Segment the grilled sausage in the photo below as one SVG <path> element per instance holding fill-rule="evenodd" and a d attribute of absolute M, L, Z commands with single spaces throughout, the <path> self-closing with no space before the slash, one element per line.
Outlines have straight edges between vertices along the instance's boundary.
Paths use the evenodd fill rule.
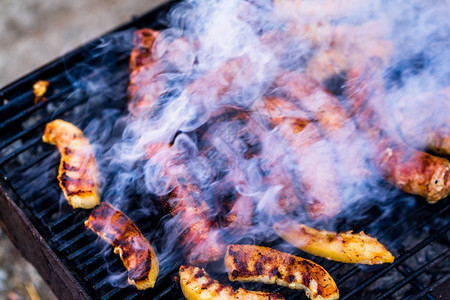
<path fill-rule="evenodd" d="M 80 208 L 89 209 L 94 207 L 99 204 L 100 200 L 99 187 L 99 177 L 95 158 L 89 142 L 83 135 L 82 131 L 72 124 L 62 120 L 54 120 L 46 125 L 45 131 L 42 138 L 44 142 L 56 145 L 61 155 L 61 160 L 58 177 L 59 184 L 69 204 L 74 208 Z"/>
<path fill-rule="evenodd" d="M 336 75 L 342 74 L 346 73 L 351 66 L 356 62 L 360 62 L 366 60 L 368 57 L 375 56 L 382 58 L 387 63 L 392 57 L 394 50 L 393 42 L 386 40 L 369 40 L 363 42 L 359 40 L 356 44 L 351 42 L 343 45 L 338 45 L 334 44 L 331 48 L 320 49 L 308 63 L 307 70 L 307 74 L 319 82 L 323 82 Z"/>
<path fill-rule="evenodd" d="M 274 224 L 273 227 L 275 231 L 280 237 L 294 246 L 305 252 L 332 260 L 346 263 L 369 264 L 393 263 L 394 258 L 390 252 L 380 243 L 374 238 L 362 232 L 355 234 L 351 232 L 338 233 L 315 229 L 308 226 L 285 220 Z"/>
<path fill-rule="evenodd" d="M 307 295 L 310 299 L 339 299 L 339 292 L 333 278 L 320 266 L 309 260 L 298 257 L 266 247 L 249 245 L 228 245 L 225 257 L 225 264 L 230 281 L 255 282 L 260 282 L 268 284 L 276 284 L 288 287 L 293 289 L 304 290 Z"/>
<path fill-rule="evenodd" d="M 252 227 L 252 219 L 254 211 L 254 205 L 252 197 L 243 195 L 237 191 L 233 182 L 219 182 L 213 185 L 214 194 L 219 212 L 217 213 L 219 225 L 234 234 L 242 235 L 248 232 Z"/>
<path fill-rule="evenodd" d="M 365 3 L 357 0 L 342 0 L 338 1 L 334 0 L 309 1 L 305 0 L 274 0 L 274 10 L 277 15 L 286 15 L 298 19 L 312 19 L 316 18 L 327 19 L 340 18 L 348 15 L 352 11 L 361 13 Z"/>
<path fill-rule="evenodd" d="M 219 213 L 218 218 L 221 226 L 228 229 L 232 233 L 242 234 L 249 231 L 251 227 L 254 208 L 253 197 L 245 195 L 238 191 L 240 187 L 251 189 L 252 187 L 249 181 L 249 177 L 254 176 L 249 173 L 247 165 L 251 159 L 260 155 L 261 148 L 260 131 L 260 126 L 254 123 L 247 112 L 242 111 L 238 109 L 227 108 L 215 112 L 208 122 L 197 130 L 200 150 L 200 154 L 208 163 L 211 169 L 212 179 L 215 183 L 212 185 Z"/>
<path fill-rule="evenodd" d="M 448 125 L 450 122 L 450 110 L 449 106 L 450 100 L 450 86 L 435 92 L 424 93 L 414 96 L 402 97 L 392 104 L 394 120 L 399 128 L 404 141 L 408 144 L 419 150 L 427 149 L 435 153 L 440 154 L 450 155 L 450 129 Z"/>
<path fill-rule="evenodd" d="M 200 199 L 205 195 L 194 185 L 184 185 L 180 183 L 174 189 L 170 197 L 164 201 L 165 206 L 176 220 L 176 227 L 181 245 L 182 245 L 185 258 L 189 263 L 198 265 L 207 263 L 211 261 L 215 261 L 221 258 L 224 252 L 224 245 L 218 229 L 217 223 L 212 221 L 210 215 L 210 208 L 204 199 Z"/>
<path fill-rule="evenodd" d="M 128 87 L 129 109 L 133 116 L 143 116 L 147 115 L 154 110 L 159 97 L 165 90 L 166 80 L 157 76 L 164 71 L 164 66 L 160 59 L 159 61 L 154 52 L 154 48 L 155 41 L 160 34 L 159 32 L 145 27 L 144 29 L 138 30 L 134 33 L 133 48 L 130 57 L 129 67 L 130 73 L 130 82 Z"/>
<path fill-rule="evenodd" d="M 295 167 L 291 167 L 294 171 L 295 184 L 299 188 L 298 197 L 306 202 L 305 205 L 307 210 L 312 217 L 330 217 L 339 213 L 342 200 L 340 194 L 339 183 L 332 152 L 328 144 L 322 137 L 317 128 L 310 120 L 304 112 L 299 109 L 293 104 L 287 100 L 282 98 L 265 98 L 259 108 L 255 105 L 255 109 L 262 114 L 266 114 L 272 125 L 285 143 L 292 157 L 290 161 Z M 284 207 L 286 212 L 291 211 L 296 207 Z M 270 178 L 276 181 L 275 175 Z M 285 181 L 283 185 L 290 184 Z"/>
<path fill-rule="evenodd" d="M 406 192 L 422 196 L 430 203 L 434 203 L 450 195 L 450 162 L 446 159 L 434 156 L 411 148 L 405 144 L 398 135 L 392 120 L 387 112 L 385 98 L 382 76 L 376 60 L 370 60 L 364 65 L 358 65 L 348 72 L 347 90 L 348 106 L 358 125 L 375 147 L 372 154 L 374 164 L 387 181 Z"/>
<path fill-rule="evenodd" d="M 187 300 L 212 300 L 216 299 L 255 300 L 267 300 L 284 299 L 280 294 L 271 292 L 250 291 L 240 288 L 235 292 L 231 286 L 223 284 L 212 278 L 201 268 L 189 265 L 188 266 L 182 265 L 179 270 L 181 289 Z"/>
<path fill-rule="evenodd" d="M 129 69 L 131 73 L 142 66 L 154 64 L 156 58 L 151 54 L 153 53 L 152 49 L 156 39 L 160 34 L 160 32 L 149 28 L 143 28 L 134 32 L 133 41 L 133 48 L 130 55 Z"/>
<path fill-rule="evenodd" d="M 345 186 L 354 184 L 359 182 L 370 174 L 366 167 L 363 153 L 365 144 L 360 138 L 353 122 L 344 107 L 337 98 L 323 90 L 318 82 L 305 74 L 294 72 L 287 72 L 278 77 L 276 84 L 281 93 L 294 100 L 297 105 L 306 112 L 308 116 L 317 123 L 324 137 L 331 142 L 336 153 L 338 164 L 338 171 Z"/>
<path fill-rule="evenodd" d="M 156 254 L 152 246 L 132 221 L 122 212 L 106 202 L 104 202 L 93 210 L 89 218 L 85 223 L 85 227 L 92 230 L 101 238 L 114 247 L 114 253 L 119 254 L 122 261 L 128 272 L 128 282 L 135 285 L 137 289 L 142 290 L 154 287 L 159 271 L 159 266 Z"/>
<path fill-rule="evenodd" d="M 193 47 L 188 39 L 182 37 L 172 40 L 165 38 L 161 38 L 161 32 L 148 28 L 136 30 L 134 34 L 133 49 L 130 56 L 129 68 L 130 72 L 130 83 L 128 87 L 129 109 L 134 117 L 140 116 L 145 118 L 154 117 L 159 113 L 161 107 L 165 106 L 171 98 L 177 96 L 177 91 L 171 89 L 167 78 L 164 73 L 189 72 L 188 68 L 192 68 L 194 57 L 192 53 Z M 182 83 L 178 82 L 179 88 L 185 85 Z"/>
<path fill-rule="evenodd" d="M 199 187 L 198 183 L 193 175 L 189 170 L 182 152 L 175 146 L 169 147 L 161 143 L 157 143 L 152 147 L 147 147 L 148 151 L 148 155 L 157 160 L 152 162 L 160 165 L 162 171 L 161 175 L 166 182 L 167 188 L 163 193 L 161 198 L 165 208 L 172 216 L 174 221 L 174 230 L 176 231 L 186 259 L 191 264 L 203 264 L 212 261 L 218 260 L 223 255 L 225 247 L 219 233 L 218 226 L 212 219 L 211 210 L 205 198 L 205 195 Z"/>
<path fill-rule="evenodd" d="M 212 71 L 206 73 L 201 76 L 195 81 L 186 87 L 186 95 L 193 104 L 201 103 L 207 100 L 207 104 L 213 111 L 219 107 L 227 105 L 245 109 L 249 108 L 256 99 L 260 96 L 259 93 L 268 82 L 270 82 L 271 72 L 267 72 L 271 66 L 269 64 L 263 65 L 247 55 L 243 55 L 227 60 Z M 268 69 L 262 70 L 263 67 Z"/>

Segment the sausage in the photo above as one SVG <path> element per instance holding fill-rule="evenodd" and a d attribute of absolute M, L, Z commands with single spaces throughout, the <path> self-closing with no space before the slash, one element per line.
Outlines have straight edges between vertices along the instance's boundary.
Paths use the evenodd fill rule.
<path fill-rule="evenodd" d="M 450 129 L 448 125 L 450 122 L 450 86 L 437 91 L 424 93 L 417 95 L 405 96 L 400 98 L 392 104 L 394 120 L 400 131 L 402 137 L 405 142 L 418 150 L 422 150 L 426 149 L 438 154 L 450 155 Z"/>
<path fill-rule="evenodd" d="M 398 135 L 395 126 L 386 109 L 385 96 L 382 77 L 377 60 L 369 60 L 363 65 L 357 65 L 348 72 L 347 86 L 346 90 L 348 107 L 359 127 L 363 131 L 374 147 L 372 153 L 373 163 L 387 181 L 406 192 L 422 196 L 430 203 L 434 203 L 450 195 L 450 162 L 446 159 L 413 149 L 405 144 Z"/>
<path fill-rule="evenodd" d="M 288 153 L 292 157 L 290 163 L 294 164 L 288 168 L 293 169 L 294 184 L 299 190 L 297 193 L 299 198 L 306 201 L 305 206 L 310 215 L 314 217 L 330 217 L 339 213 L 342 200 L 341 198 L 338 178 L 334 163 L 333 154 L 328 144 L 322 137 L 317 128 L 304 112 L 297 108 L 294 104 L 283 98 L 264 98 L 259 107 L 255 106 L 256 110 L 268 117 L 272 126 L 281 137 L 283 142 L 286 143 Z M 281 180 L 285 182 L 279 182 L 285 186 L 293 181 L 284 181 L 284 177 L 271 176 L 272 181 Z M 293 204 L 288 202 L 289 206 L 284 208 L 286 212 L 291 211 L 296 208 L 289 205 Z"/>
<path fill-rule="evenodd" d="M 317 81 L 307 75 L 296 72 L 287 72 L 280 75 L 276 81 L 276 85 L 279 89 L 280 93 L 284 94 L 295 102 L 301 109 L 305 111 L 310 118 L 315 121 L 324 137 L 331 143 L 336 154 L 338 171 L 344 187 L 359 183 L 362 179 L 367 178 L 370 174 L 365 162 L 365 143 L 360 137 L 355 126 L 349 114 L 337 98 L 324 90 Z"/>

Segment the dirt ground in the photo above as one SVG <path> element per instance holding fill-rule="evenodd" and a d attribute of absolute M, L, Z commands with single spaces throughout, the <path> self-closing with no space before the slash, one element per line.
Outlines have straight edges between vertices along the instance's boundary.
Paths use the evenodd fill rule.
<path fill-rule="evenodd" d="M 85 0 L 72 1 L 68 0 L 48 0 L 44 1 L 30 0 L 0 0 L 0 88 L 51 60 L 131 19 L 134 15 L 139 15 L 166 1 L 164 0 L 99 0 L 95 1 Z M 51 300 L 56 299 L 33 266 L 23 259 L 4 233 L 0 229 L 0 299 L 16 300 L 27 299 L 36 300 L 40 299 Z"/>

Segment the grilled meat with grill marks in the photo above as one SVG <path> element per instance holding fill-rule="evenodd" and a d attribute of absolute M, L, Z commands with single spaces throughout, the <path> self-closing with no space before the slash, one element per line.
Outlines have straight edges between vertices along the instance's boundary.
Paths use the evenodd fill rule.
<path fill-rule="evenodd" d="M 255 300 L 285 299 L 280 294 L 271 292 L 250 291 L 240 288 L 235 292 L 231 286 L 223 284 L 212 278 L 201 268 L 193 266 L 189 266 L 181 265 L 179 271 L 181 288 L 184 295 L 188 300 L 212 300 L 216 299 Z"/>
<path fill-rule="evenodd" d="M 273 2 L 275 13 L 282 15 L 286 15 L 300 19 L 307 18 L 305 19 L 319 18 L 323 20 L 339 18 L 346 16 L 352 11 L 360 11 L 363 7 L 363 2 L 356 0 L 342 0 L 338 1 L 334 0 L 317 0 L 313 1 L 303 0 L 274 0 Z"/>
<path fill-rule="evenodd" d="M 82 131 L 72 124 L 62 120 L 54 120 L 46 125 L 45 131 L 42 138 L 44 142 L 56 145 L 61 155 L 61 160 L 58 177 L 59 184 L 69 204 L 74 208 L 91 209 L 100 203 L 99 186 L 99 177 L 95 158 L 89 142 L 83 135 Z"/>
<path fill-rule="evenodd" d="M 324 90 L 316 80 L 304 74 L 296 72 L 287 72 L 278 77 L 276 84 L 282 94 L 293 100 L 300 108 L 306 112 L 308 116 L 317 123 L 324 137 L 331 142 L 336 153 L 337 161 L 337 166 L 341 179 L 345 185 L 350 185 L 359 182 L 370 174 L 366 167 L 363 154 L 364 150 L 364 146 L 358 137 L 358 133 L 354 124 L 344 106 L 340 103 L 338 99 Z"/>
<path fill-rule="evenodd" d="M 261 147 L 260 135 L 262 134 L 259 125 L 254 123 L 248 113 L 237 109 L 228 108 L 224 110 L 216 111 L 209 121 L 197 131 L 199 142 L 200 152 L 200 156 L 204 157 L 211 167 L 211 177 L 215 182 L 213 186 L 215 202 L 219 211 L 218 218 L 221 226 L 239 234 L 246 232 L 251 228 L 254 207 L 253 198 L 243 194 L 238 191 L 239 187 L 248 188 L 250 185 L 247 179 L 252 176 L 248 174 L 248 169 L 252 169 L 246 165 L 253 158 L 260 155 Z"/>
<path fill-rule="evenodd" d="M 294 289 L 304 290 L 307 295 L 310 299 L 339 299 L 339 292 L 333 278 L 320 266 L 309 260 L 298 257 L 266 247 L 249 245 L 228 245 L 225 257 L 225 264 L 230 281 L 255 282 L 262 282 L 268 284 L 276 284 Z"/>
<path fill-rule="evenodd" d="M 134 33 L 133 48 L 130 57 L 129 67 L 130 71 L 130 83 L 128 87 L 129 107 L 130 112 L 135 116 L 147 114 L 153 110 L 158 98 L 164 89 L 166 84 L 165 80 L 157 76 L 165 70 L 162 62 L 155 57 L 154 50 L 154 44 L 156 39 L 160 33 L 151 29 L 146 28 L 138 30 Z"/>
<path fill-rule="evenodd" d="M 375 147 L 372 155 L 374 164 L 387 181 L 406 192 L 424 197 L 429 203 L 434 203 L 450 195 L 450 162 L 446 159 L 413 149 L 403 142 L 397 132 L 392 119 L 386 109 L 385 97 L 382 74 L 379 68 L 379 61 L 375 59 L 370 59 L 363 65 L 357 65 L 349 71 L 346 92 L 348 96 L 348 108 L 354 117 L 359 127 Z"/>
<path fill-rule="evenodd" d="M 178 225 L 176 227 L 186 260 L 190 263 L 198 265 L 217 260 L 221 258 L 224 252 L 224 245 L 218 229 L 217 223 L 213 222 L 210 217 L 211 212 L 207 203 L 202 199 L 203 193 L 194 185 L 187 185 L 179 184 L 173 190 L 170 197 L 164 201 L 165 206 L 176 220 Z"/>
<path fill-rule="evenodd" d="M 173 216 L 176 231 L 186 259 L 191 264 L 203 264 L 212 261 L 218 260 L 223 255 L 225 248 L 220 235 L 217 224 L 211 219 L 211 210 L 205 198 L 203 191 L 199 188 L 198 183 L 189 171 L 186 161 L 179 149 L 175 146 L 169 147 L 162 143 L 156 143 L 154 147 L 148 146 L 147 155 L 158 158 L 154 163 L 160 165 L 163 171 L 162 175 L 167 181 L 167 194 L 161 197 L 165 209 Z"/>
<path fill-rule="evenodd" d="M 274 224 L 273 227 L 277 234 L 286 241 L 305 252 L 332 260 L 346 263 L 369 264 L 393 263 L 394 258 L 390 252 L 380 243 L 374 238 L 361 232 L 357 234 L 350 232 L 339 233 L 322 230 L 318 230 L 304 225 L 285 220 Z"/>
<path fill-rule="evenodd" d="M 114 247 L 114 253 L 119 254 L 122 261 L 128 272 L 128 282 L 135 285 L 137 289 L 142 290 L 154 287 L 159 271 L 159 266 L 156 254 L 152 246 L 132 221 L 123 213 L 110 204 L 104 202 L 93 210 L 89 218 L 85 223 L 85 227 L 92 230 L 101 238 Z"/>
<path fill-rule="evenodd" d="M 152 49 L 156 39 L 160 34 L 158 31 L 148 28 L 143 28 L 134 32 L 133 41 L 133 47 L 132 51 L 130 55 L 129 69 L 131 73 L 142 66 L 154 64 L 155 60 L 152 54 Z"/>
<path fill-rule="evenodd" d="M 136 31 L 134 35 L 133 49 L 131 53 L 129 65 L 130 73 L 130 83 L 128 87 L 129 109 L 133 116 L 146 118 L 156 116 L 160 109 L 168 103 L 172 96 L 177 95 L 177 90 L 171 90 L 171 86 L 165 73 L 175 73 L 181 70 L 177 70 L 183 68 L 183 72 L 188 72 L 184 68 L 188 68 L 193 63 L 192 48 L 194 47 L 187 38 L 182 37 L 174 40 L 169 40 L 164 38 L 160 38 L 161 33 L 152 29 L 145 28 Z M 180 88 L 183 84 L 179 82 Z"/>
<path fill-rule="evenodd" d="M 255 105 L 255 109 L 262 114 L 266 114 L 272 125 L 285 143 L 292 157 L 291 163 L 296 167 L 290 167 L 295 170 L 293 175 L 299 188 L 298 197 L 306 201 L 305 206 L 311 217 L 330 217 L 339 213 L 342 200 L 340 194 L 339 183 L 332 152 L 328 144 L 322 137 L 317 128 L 304 112 L 297 108 L 294 104 L 283 98 L 266 98 L 260 103 Z M 287 212 L 292 211 L 296 207 L 283 207 Z M 279 180 L 276 177 L 272 180 Z M 283 185 L 288 184 L 284 181 Z"/>
<path fill-rule="evenodd" d="M 393 114 L 396 124 L 399 128 L 402 136 L 405 142 L 419 150 L 427 149 L 435 153 L 440 154 L 450 155 L 450 110 L 449 106 L 450 100 L 450 86 L 437 91 L 425 93 L 414 96 L 403 97 L 391 105 L 393 108 Z"/>
<path fill-rule="evenodd" d="M 240 235 L 247 233 L 252 228 L 252 218 L 254 211 L 254 205 L 252 197 L 240 194 L 236 189 L 234 183 L 230 182 L 219 182 L 214 185 L 213 189 L 215 190 L 214 196 L 219 211 L 218 218 L 219 225 L 223 228 L 225 228 L 232 233 Z"/>

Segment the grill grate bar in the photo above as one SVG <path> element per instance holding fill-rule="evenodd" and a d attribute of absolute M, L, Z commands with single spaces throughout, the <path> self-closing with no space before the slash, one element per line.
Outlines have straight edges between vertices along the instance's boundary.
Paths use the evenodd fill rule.
<path fill-rule="evenodd" d="M 37 214 L 37 218 L 43 220 L 46 215 L 53 212 L 59 205 L 59 203 L 58 202 L 54 202 L 52 205 L 48 206 L 48 208 Z"/>
<path fill-rule="evenodd" d="M 0 113 L 6 112 L 7 110 L 11 110 L 14 106 L 23 108 L 23 107 L 27 106 L 27 102 L 31 102 L 34 97 L 33 93 L 32 93 L 31 89 L 28 89 L 19 96 L 14 98 L 14 100 L 10 101 L 9 101 L 5 104 L 0 106 Z M 0 95 L 3 99 L 3 94 L 4 90 Z"/>
<path fill-rule="evenodd" d="M 84 220 L 81 222 L 76 223 L 65 230 L 55 235 L 52 239 L 53 242 L 62 241 L 64 236 L 70 233 L 75 230 L 82 228 L 84 229 L 83 224 L 84 224 Z M 76 237 L 72 238 L 65 242 L 62 246 L 58 248 L 59 251 L 63 251 L 77 242 L 84 237 L 87 236 L 87 231 L 83 230 L 82 233 L 78 234 Z"/>
<path fill-rule="evenodd" d="M 410 220 L 415 220 L 417 223 L 422 214 L 426 216 L 423 216 L 422 220 L 427 220 L 431 217 L 429 216 L 434 216 L 435 212 L 435 211 L 431 209 L 429 210 L 424 210 L 420 208 L 422 207 L 430 204 L 424 204 L 419 207 L 417 207 L 406 215 L 406 216 L 401 218 L 395 223 L 391 226 L 382 232 L 382 234 L 376 238 L 380 241 L 386 240 L 386 236 L 390 233 L 395 232 L 401 226 L 405 224 L 405 219 Z M 447 209 L 446 206 L 445 209 Z M 424 200 L 419 200 L 422 201 Z"/>
<path fill-rule="evenodd" d="M 406 216 L 397 221 L 393 226 L 391 226 L 386 230 L 382 231 L 380 237 L 377 237 L 378 240 L 381 241 L 385 240 L 388 233 L 393 232 L 404 223 L 404 219 L 413 220 L 419 220 L 419 215 L 424 213 L 424 210 L 420 209 L 420 207 L 418 207 L 413 210 Z M 430 210 L 426 210 L 427 215 L 423 217 L 421 222 L 426 223 L 430 222 L 432 217 L 436 217 L 436 213 L 439 215 L 445 213 L 448 208 L 447 205 L 441 209 Z M 339 284 L 343 282 L 348 279 L 358 271 L 358 267 L 354 267 L 336 281 Z M 328 272 L 332 273 L 338 270 L 342 267 L 346 265 L 345 263 L 335 262 L 331 267 L 327 268 Z M 408 233 L 412 232 L 415 229 L 409 229 Z M 425 224 L 419 224 L 419 226 L 425 226 Z M 437 208 L 437 205 L 433 206 Z"/>
<path fill-rule="evenodd" d="M 77 266 L 79 269 L 83 271 L 84 270 L 90 265 L 101 260 L 102 259 L 97 256 L 94 256 L 81 263 Z"/>
<path fill-rule="evenodd" d="M 355 266 L 337 280 L 336 279 L 336 284 L 339 285 L 346 281 L 346 280 L 350 278 L 354 275 L 359 271 L 359 267 L 357 266 Z"/>
<path fill-rule="evenodd" d="M 153 299 L 155 300 L 160 299 L 164 297 L 174 291 L 174 287 L 172 283 L 168 288 L 157 294 L 159 295 Z"/>
<path fill-rule="evenodd" d="M 16 168 L 13 172 L 9 173 L 7 173 L 5 177 L 6 177 L 12 181 L 13 183 L 13 180 L 16 176 L 29 169 L 35 164 L 36 164 L 48 157 L 53 153 L 53 151 L 49 151 L 43 153 L 30 162 L 20 167 Z M 24 182 L 25 185 L 28 182 Z M 41 175 L 40 173 L 39 176 Z"/>
<path fill-rule="evenodd" d="M 121 292 L 121 289 L 119 288 L 115 288 L 109 292 L 101 297 L 103 298 L 101 299 L 109 299 L 116 296 L 117 294 Z M 125 298 L 123 299 L 128 299 L 129 297 Z"/>
<path fill-rule="evenodd" d="M 0 93 L 0 97 L 8 98 L 7 94 L 14 94 L 14 91 L 21 90 L 26 90 L 19 95 L 13 95 L 13 100 L 9 101 L 5 104 L 0 106 L 0 115 L 12 110 L 16 114 L 15 108 L 19 108 L 21 112 L 24 107 L 32 108 L 34 106 L 34 95 L 31 88 L 34 82 L 40 79 L 48 80 L 51 84 L 50 87 L 52 87 L 53 83 L 62 83 L 63 88 L 58 89 L 59 94 L 68 92 L 73 88 L 72 83 L 74 79 L 69 77 L 80 67 L 78 63 L 81 57 L 84 65 L 95 65 L 95 60 L 99 59 L 98 55 L 93 55 L 92 51 L 98 46 L 103 46 L 107 38 L 109 37 L 105 36 L 102 42 L 93 41 L 81 48 L 65 55 L 64 60 L 58 60 L 53 62 L 39 70 L 29 76 L 27 84 L 27 79 L 23 80 L 19 80 L 5 87 Z M 113 60 L 108 60 L 108 62 L 113 61 L 112 63 L 100 64 L 105 68 L 112 67 L 119 62 L 128 60 L 128 53 L 122 53 Z M 80 57 L 84 51 L 89 51 L 89 55 L 87 56 Z M 44 74 L 51 69 L 51 74 L 57 74 L 55 75 L 50 75 Z M 71 60 L 70 57 L 74 57 L 78 55 L 78 59 Z M 43 105 L 51 99 L 49 96 Z M 55 72 L 55 69 L 59 69 L 60 70 Z M 78 78 L 74 80 L 79 80 L 82 78 Z"/>
<path fill-rule="evenodd" d="M 447 211 L 448 207 L 449 206 L 447 206 L 437 212 L 430 212 L 428 216 L 425 219 L 418 222 L 418 227 L 422 228 L 432 221 L 434 218 L 439 216 L 443 214 Z M 341 277 L 337 282 L 339 284 L 343 283 L 345 281 L 351 277 L 358 271 L 358 267 L 356 266 L 353 268 Z M 411 226 L 404 234 L 405 236 L 417 230 L 418 229 L 413 226 Z M 419 208 L 418 210 L 419 214 L 421 211 Z M 342 266 L 344 265 L 343 263 Z"/>
<path fill-rule="evenodd" d="M 105 277 L 99 282 L 92 287 L 96 290 L 100 290 L 104 288 L 104 287 L 109 285 L 110 287 L 110 281 L 108 277 L 107 276 Z"/>
<path fill-rule="evenodd" d="M 407 266 L 402 266 L 406 269 L 404 270 L 403 270 L 401 265 L 398 266 L 394 268 L 404 277 L 407 278 L 411 275 L 411 270 L 409 270 L 408 271 Z M 424 287 L 422 283 L 420 282 L 415 278 L 414 278 L 412 282 L 412 286 L 418 291 L 421 291 Z"/>
<path fill-rule="evenodd" d="M 59 218 L 55 221 L 49 224 L 49 227 L 52 231 L 52 229 L 68 219 L 72 217 L 78 213 L 74 210 L 71 211 L 65 215 Z"/>
<path fill-rule="evenodd" d="M 58 94 L 48 97 L 47 100 L 31 106 L 23 110 L 19 113 L 8 119 L 0 124 L 0 131 L 11 125 L 13 123 L 19 120 L 30 116 L 31 114 L 40 109 L 45 109 L 45 106 L 49 105 L 49 103 L 51 103 L 61 98 L 62 95 L 68 94 L 68 92 L 74 88 L 71 87 L 67 87 L 58 92 Z M 17 102 L 17 99 L 13 100 Z"/>
<path fill-rule="evenodd" d="M 133 294 L 123 299 L 124 300 L 130 300 L 134 299 L 139 295 L 136 293 Z"/>
<path fill-rule="evenodd" d="M 68 241 L 63 243 L 58 249 L 60 251 L 64 251 L 73 245 L 80 240 L 88 236 L 87 234 L 83 232 L 74 238 L 73 239 L 69 239 Z"/>
<path fill-rule="evenodd" d="M 27 134 L 40 127 L 47 123 L 56 117 L 61 115 L 66 112 L 71 110 L 75 107 L 87 102 L 87 97 L 83 97 L 83 98 L 65 106 L 60 111 L 56 110 L 52 115 L 41 120 L 6 140 L 0 143 L 0 150 L 11 144 L 16 140 L 20 139 Z M 23 146 L 12 152 L 9 156 L 8 154 L 8 159 L 4 158 L 0 159 L 0 166 L 10 159 L 14 158 L 16 156 L 27 149 Z M 124 81 L 128 76 L 121 75 L 109 84 L 114 85 Z M 62 97 L 62 93 L 58 93 L 60 94 L 54 96 L 54 99 L 58 99 Z M 2 125 L 11 121 L 7 120 L 6 122 L 0 124 L 0 131 Z M 37 143 L 41 140 L 37 137 L 34 141 Z M 94 96 L 100 93 L 99 91 L 91 96 Z M 14 117 L 10 120 L 14 119 L 12 122 L 14 121 L 16 117 Z M 33 145 L 27 145 L 30 147 Z"/>
<path fill-rule="evenodd" d="M 77 250 L 68 256 L 66 257 L 70 260 L 74 260 L 80 256 L 84 254 L 85 255 L 87 255 L 92 254 L 92 253 L 95 249 L 89 244 L 88 244 L 83 247 Z"/>
<path fill-rule="evenodd" d="M 376 298 L 380 299 L 384 299 L 393 294 L 400 289 L 423 273 L 429 269 L 433 267 L 438 263 L 442 262 L 444 260 L 449 257 L 448 256 L 449 250 L 447 250 L 420 267 L 406 278 L 398 282 L 394 285 L 387 291 L 381 295 Z"/>
<path fill-rule="evenodd" d="M 106 267 L 107 266 L 103 265 L 101 267 L 86 275 L 85 278 L 85 279 L 89 281 L 94 278 L 99 274 L 105 271 L 106 271 Z"/>
<path fill-rule="evenodd" d="M 115 261 L 111 264 L 107 264 L 109 265 L 104 269 L 103 270 L 107 272 L 118 273 L 118 277 L 124 277 L 125 280 L 121 280 L 121 282 L 126 282 L 127 280 L 127 274 L 128 274 L 122 262 L 119 262 L 119 260 L 113 260 Z M 99 278 L 97 278 L 101 280 L 93 285 L 95 290 L 99 290 L 103 287 L 109 284 L 111 280 L 110 280 L 109 276 L 103 276 L 105 277 Z"/>
<path fill-rule="evenodd" d="M 5 156 L 1 158 L 0 159 L 0 166 L 4 165 L 5 163 L 6 162 L 12 159 L 28 149 L 40 142 L 41 138 L 39 137 L 37 138 L 35 138 L 28 141 L 20 147 L 14 151 Z"/>
<path fill-rule="evenodd" d="M 14 182 L 14 186 L 19 193 L 23 193 L 23 198 L 33 202 L 31 203 L 37 202 L 42 199 L 42 194 L 40 198 L 35 199 L 37 200 L 30 199 L 31 195 L 32 197 L 36 191 L 31 190 L 28 188 L 30 184 L 35 184 L 35 181 L 42 181 L 42 173 L 48 174 L 49 170 L 53 170 L 56 172 L 58 166 L 60 162 L 56 162 L 50 163 L 44 165 L 40 170 L 42 172 L 36 172 L 35 177 L 29 177 L 25 180 L 16 182 Z M 34 160 L 27 164 L 28 167 L 31 167 L 32 164 L 36 164 L 45 159 L 49 158 L 49 157 L 56 152 L 51 151 L 47 151 Z M 57 176 L 55 172 L 55 174 L 50 180 L 55 180 Z M 26 170 L 28 169 L 24 169 L 24 171 Z M 11 176 L 10 179 L 11 182 Z M 13 174 L 15 173 L 10 173 Z"/>
<path fill-rule="evenodd" d="M 420 293 L 417 295 L 411 298 L 411 300 L 415 300 L 420 299 L 426 295 L 431 297 L 435 300 L 435 298 L 431 295 L 429 293 L 442 284 L 443 284 L 448 280 L 450 279 L 450 275 L 448 274 L 447 274 L 441 278 L 434 283 L 430 285 Z"/>
<path fill-rule="evenodd" d="M 450 224 L 448 223 L 433 234 L 432 232 L 428 237 L 398 258 L 394 262 L 378 272 L 377 274 L 367 280 L 341 299 L 348 299 L 352 297 L 365 288 L 398 265 L 418 252 L 433 241 L 439 237 L 439 235 L 445 232 L 450 229 Z"/>
<path fill-rule="evenodd" d="M 331 273 L 337 270 L 346 264 L 343 263 L 337 262 L 336 262 L 327 270 L 327 271 Z"/>
<path fill-rule="evenodd" d="M 2 149 L 14 142 L 14 141 L 19 139 L 30 133 L 40 127 L 52 120 L 54 117 L 62 114 L 71 110 L 75 107 L 87 101 L 86 97 L 82 100 L 78 100 L 71 104 L 69 104 L 59 111 L 52 116 L 47 117 L 41 120 L 34 124 L 17 134 L 12 137 L 1 143 L 0 144 L 0 149 Z"/>

